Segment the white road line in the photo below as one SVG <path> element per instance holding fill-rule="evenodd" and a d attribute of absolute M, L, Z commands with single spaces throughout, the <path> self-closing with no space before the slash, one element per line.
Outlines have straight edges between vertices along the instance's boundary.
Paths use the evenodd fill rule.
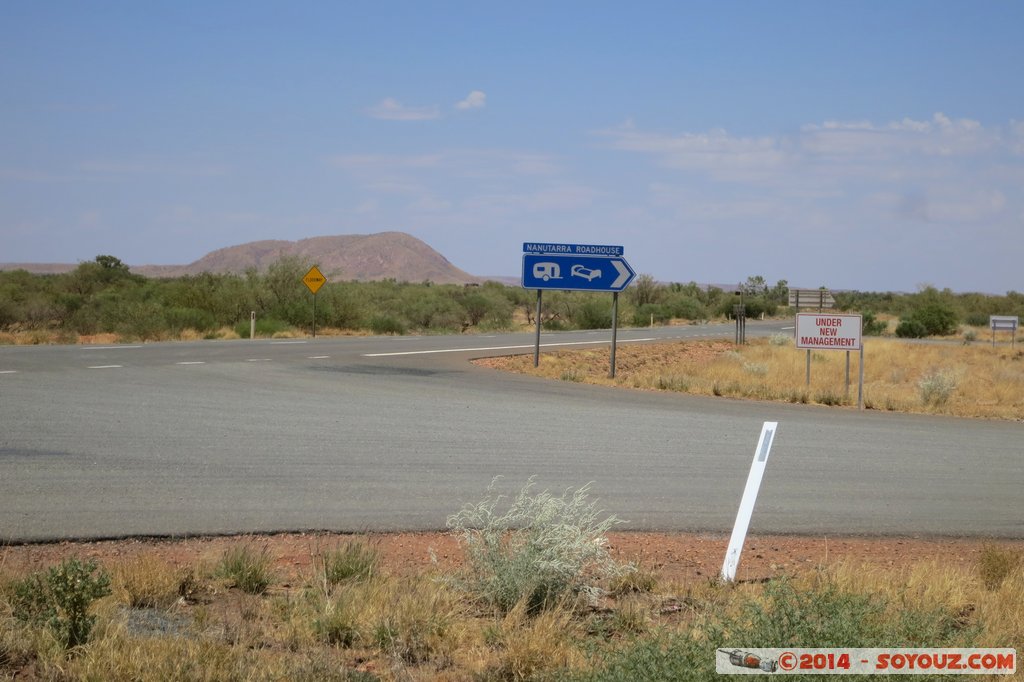
<path fill-rule="evenodd" d="M 101 365 L 99 366 L 90 366 L 87 368 L 92 369 L 104 369 L 117 368 L 121 368 L 124 366 L 120 365 Z"/>
<path fill-rule="evenodd" d="M 783 327 L 779 329 L 786 330 L 791 330 L 795 329 L 795 326 L 789 326 L 787 327 Z"/>
<path fill-rule="evenodd" d="M 95 350 L 109 350 L 132 349 L 141 348 L 144 346 L 138 345 L 123 345 L 121 346 L 83 346 L 81 350 L 86 350 L 90 351 Z"/>
<path fill-rule="evenodd" d="M 374 357 L 397 356 L 462 352 L 490 351 L 497 350 L 508 350 L 528 348 L 533 348 L 536 344 L 521 345 L 492 347 L 462 348 L 435 350 L 381 353 L 368 354 L 364 354 L 363 357 Z M 542 348 L 549 347 L 586 345 L 591 345 L 609 343 L 609 341 L 588 341 L 586 342 L 569 342 L 540 344 Z M 639 339 L 618 340 L 619 343 L 654 341 L 658 339 L 652 338 L 643 338 Z"/>
<path fill-rule="evenodd" d="M 206 364 L 205 361 L 184 361 L 175 363 L 177 365 L 201 365 Z"/>
<path fill-rule="evenodd" d="M 310 356 L 306 359 L 327 359 L 331 356 L 324 355 L 322 356 Z"/>
<path fill-rule="evenodd" d="M 262 362 L 271 361 L 271 359 L 269 358 L 258 358 L 254 359 L 248 359 L 245 361 L 250 362 Z"/>
<path fill-rule="evenodd" d="M 0 374 L 14 374 L 18 372 L 15 370 L 2 370 L 1 372 L 0 370 Z"/>
<path fill-rule="evenodd" d="M 271 345 L 290 345 L 305 344 L 309 342 L 301 340 L 299 341 L 275 341 L 271 342 Z"/>

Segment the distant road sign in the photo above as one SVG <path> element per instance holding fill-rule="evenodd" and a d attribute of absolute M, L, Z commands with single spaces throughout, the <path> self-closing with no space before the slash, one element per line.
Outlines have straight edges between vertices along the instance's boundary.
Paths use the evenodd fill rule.
<path fill-rule="evenodd" d="M 990 326 L 993 331 L 1002 330 L 1017 331 L 1019 320 L 1018 316 L 1002 316 L 990 315 Z"/>
<path fill-rule="evenodd" d="M 789 306 L 796 309 L 803 308 L 810 308 L 829 309 L 835 307 L 835 301 L 833 296 L 828 289 L 807 289 L 789 288 Z"/>
<path fill-rule="evenodd" d="M 862 315 L 819 313 L 801 313 L 796 316 L 796 348 L 819 350 L 860 350 L 862 343 Z"/>
<path fill-rule="evenodd" d="M 607 292 L 617 292 L 623 290 L 635 278 L 635 273 L 624 258 L 581 255 L 561 255 L 525 253 L 523 259 L 522 286 L 527 289 L 570 290 Z"/>
<path fill-rule="evenodd" d="M 311 292 L 315 295 L 318 291 L 327 281 L 325 277 L 315 264 L 306 274 L 303 278 L 303 282 Z"/>

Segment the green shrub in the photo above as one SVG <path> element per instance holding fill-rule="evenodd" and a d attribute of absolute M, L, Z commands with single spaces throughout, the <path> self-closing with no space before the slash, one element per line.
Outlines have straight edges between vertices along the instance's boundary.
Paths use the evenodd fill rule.
<path fill-rule="evenodd" d="M 165 318 L 168 328 L 176 333 L 186 329 L 191 329 L 201 332 L 211 331 L 218 326 L 212 313 L 194 308 L 182 308 L 176 307 L 166 310 Z M 250 330 L 246 325 L 246 334 Z"/>
<path fill-rule="evenodd" d="M 772 335 L 769 339 L 770 345 L 782 347 L 791 345 L 793 342 L 792 336 L 787 334 L 778 333 Z"/>
<path fill-rule="evenodd" d="M 990 324 L 989 315 L 983 312 L 973 311 L 966 314 L 965 319 L 965 323 L 970 326 L 988 328 Z"/>
<path fill-rule="evenodd" d="M 928 335 L 928 331 L 924 324 L 914 319 L 901 319 L 895 330 L 896 336 L 902 338 L 923 338 Z"/>
<path fill-rule="evenodd" d="M 374 315 L 369 322 L 369 328 L 374 334 L 381 335 L 387 335 L 392 334 L 401 335 L 407 332 L 405 324 L 395 317 L 388 315 Z"/>
<path fill-rule="evenodd" d="M 588 300 L 581 305 L 576 313 L 573 320 L 579 329 L 609 329 L 612 325 L 612 316 L 611 306 L 608 301 L 596 300 Z"/>
<path fill-rule="evenodd" d="M 34 624 L 45 624 L 53 631 L 58 641 L 66 648 L 71 648 L 87 642 L 96 618 L 88 613 L 92 602 L 110 594 L 110 576 L 93 561 L 83 562 L 76 558 L 69 558 L 44 573 L 35 573 L 13 584 L 12 612 L 18 620 Z"/>
<path fill-rule="evenodd" d="M 613 515 L 602 519 L 595 502 L 588 500 L 589 483 L 570 494 L 569 488 L 559 497 L 547 492 L 533 493 L 535 482 L 532 476 L 504 512 L 497 511 L 505 496 L 493 494 L 498 478 L 489 485 L 485 498 L 448 518 L 447 525 L 466 547 L 469 573 L 467 586 L 482 600 L 506 614 L 521 600 L 525 600 L 529 613 L 535 613 L 556 603 L 565 596 L 578 593 L 595 594 L 599 591 L 592 579 L 597 576 L 614 574 L 616 566 L 608 554 L 605 532 L 622 522 Z"/>
<path fill-rule="evenodd" d="M 863 314 L 862 319 L 862 328 L 864 336 L 880 336 L 887 330 L 888 324 L 882 320 L 877 320 L 874 313 L 868 312 Z"/>
<path fill-rule="evenodd" d="M 217 576 L 228 580 L 231 586 L 239 589 L 249 594 L 262 594 L 272 582 L 272 574 L 271 559 L 266 548 L 258 551 L 248 545 L 239 545 L 226 550 L 216 570 Z"/>

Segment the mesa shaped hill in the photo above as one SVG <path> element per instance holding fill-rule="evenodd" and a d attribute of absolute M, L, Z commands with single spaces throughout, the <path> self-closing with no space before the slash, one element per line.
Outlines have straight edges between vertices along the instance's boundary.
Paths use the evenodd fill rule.
<path fill-rule="evenodd" d="M 330 278 L 360 281 L 390 279 L 413 282 L 429 281 L 440 284 L 454 283 L 458 284 L 477 283 L 482 280 L 454 266 L 441 254 L 419 239 L 403 232 L 384 232 L 367 235 L 340 235 L 315 237 L 296 241 L 264 240 L 219 249 L 186 266 L 148 266 L 132 267 L 133 271 L 147 276 L 168 277 L 197 274 L 204 272 L 220 273 L 229 272 L 241 273 L 250 268 L 262 271 L 281 258 L 287 256 L 297 256 L 317 265 Z"/>

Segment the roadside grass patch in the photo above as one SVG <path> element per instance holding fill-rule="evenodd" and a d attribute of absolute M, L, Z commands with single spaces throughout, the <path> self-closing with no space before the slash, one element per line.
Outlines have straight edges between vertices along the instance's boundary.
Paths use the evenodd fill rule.
<path fill-rule="evenodd" d="M 228 581 L 229 585 L 246 593 L 256 595 L 264 593 L 273 581 L 272 560 L 266 547 L 258 549 L 247 543 L 237 545 L 226 550 L 215 570 L 215 575 Z"/>
<path fill-rule="evenodd" d="M 152 555 L 143 555 L 116 566 L 112 569 L 113 591 L 120 601 L 132 608 L 168 608 L 180 598 L 188 595 L 188 585 L 192 575 L 190 569 L 178 569 L 167 562 Z"/>
<path fill-rule="evenodd" d="M 978 562 L 978 572 L 984 586 L 991 591 L 998 590 L 1012 573 L 1024 564 L 1021 553 L 1011 551 L 991 545 L 983 549 Z"/>
<path fill-rule="evenodd" d="M 845 352 L 812 352 L 813 367 L 809 387 L 806 378 L 806 352 L 775 344 L 769 339 L 754 339 L 740 348 L 724 341 L 689 341 L 623 346 L 618 349 L 616 379 L 607 378 L 608 350 L 564 351 L 544 355 L 538 368 L 532 368 L 532 357 L 489 358 L 478 363 L 531 375 L 557 378 L 570 366 L 586 383 L 627 388 L 683 392 L 699 395 L 821 404 L 834 407 L 851 407 L 856 401 L 845 397 Z M 957 416 L 1020 420 L 1024 414 L 1024 375 L 1020 368 L 1024 353 L 1004 346 L 994 349 L 985 344 L 926 344 L 898 339 L 872 337 L 865 342 L 864 391 L 865 405 L 872 409 Z M 859 372 L 857 356 L 851 357 L 851 377 Z"/>
<path fill-rule="evenodd" d="M 330 587 L 346 581 L 366 581 L 378 574 L 380 561 L 380 552 L 367 541 L 362 539 L 352 539 L 335 548 L 323 552 L 315 556 L 313 562 L 319 576 Z"/>

